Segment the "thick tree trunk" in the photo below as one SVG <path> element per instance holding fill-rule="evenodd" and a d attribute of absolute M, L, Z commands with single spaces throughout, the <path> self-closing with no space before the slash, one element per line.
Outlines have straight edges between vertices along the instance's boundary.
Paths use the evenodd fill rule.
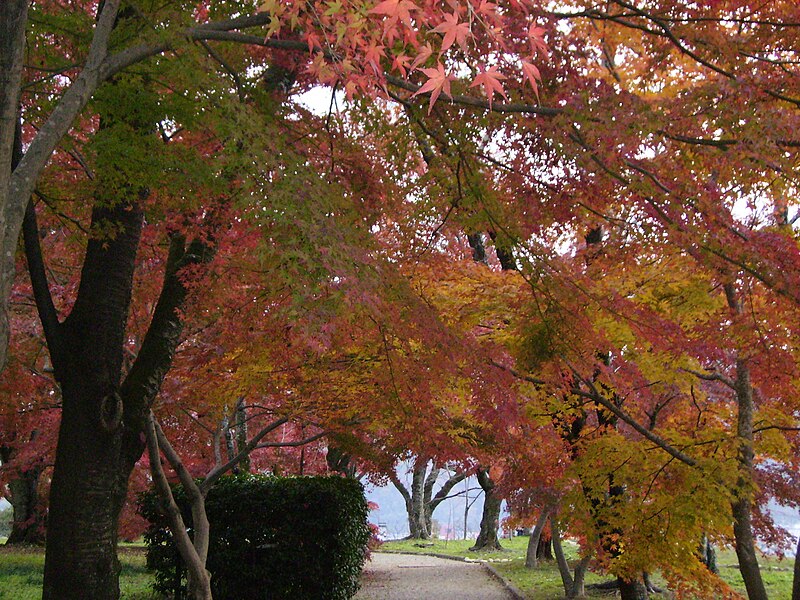
<path fill-rule="evenodd" d="M 529 539 L 526 552 L 526 557 L 525 566 L 528 568 L 534 568 L 538 567 L 538 547 L 546 522 L 550 515 L 551 511 L 550 507 L 545 507 L 541 512 Z"/>
<path fill-rule="evenodd" d="M 8 485 L 11 496 L 10 500 L 13 508 L 13 518 L 12 529 L 6 543 L 10 545 L 17 544 L 42 544 L 45 539 L 45 522 L 38 492 L 41 471 L 37 467 L 23 472 L 9 481 Z"/>
<path fill-rule="evenodd" d="M 118 597 L 119 564 L 116 555 L 118 517 L 127 492 L 127 481 L 133 464 L 126 464 L 123 454 L 123 401 L 119 394 L 125 329 L 131 296 L 133 271 L 143 217 L 138 205 L 138 192 L 127 191 L 136 197 L 127 201 L 99 198 L 92 215 L 92 224 L 116 223 L 120 229 L 115 239 L 93 239 L 89 241 L 76 302 L 69 317 L 48 339 L 56 376 L 61 386 L 63 408 L 50 498 L 43 599 L 93 598 L 98 600 Z M 26 228 L 26 243 L 31 242 Z"/>
<path fill-rule="evenodd" d="M 649 596 L 647 588 L 641 578 L 631 581 L 626 580 L 620 577 L 618 579 L 618 583 L 620 594 L 620 600 L 648 600 Z"/>
<path fill-rule="evenodd" d="M 475 543 L 470 549 L 471 551 L 486 550 L 503 550 L 498 538 L 499 522 L 502 500 L 495 492 L 495 485 L 489 476 L 488 470 L 480 469 L 477 474 L 478 481 L 484 491 L 484 504 L 479 535 Z"/>
<path fill-rule="evenodd" d="M 424 494 L 425 484 L 426 464 L 421 467 L 415 467 L 412 476 L 412 485 L 411 500 L 412 510 L 409 516 L 410 537 L 413 539 L 430 539 L 431 533 L 425 509 L 425 501 Z"/>

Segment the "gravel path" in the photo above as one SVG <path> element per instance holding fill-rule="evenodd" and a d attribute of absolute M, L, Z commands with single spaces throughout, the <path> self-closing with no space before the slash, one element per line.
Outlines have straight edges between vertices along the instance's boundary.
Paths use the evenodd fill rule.
<path fill-rule="evenodd" d="M 356 600 L 509 600 L 514 597 L 479 563 L 468 563 L 421 555 L 412 555 L 373 553 L 371 561 L 367 563 L 362 579 L 362 588 L 355 597 Z"/>

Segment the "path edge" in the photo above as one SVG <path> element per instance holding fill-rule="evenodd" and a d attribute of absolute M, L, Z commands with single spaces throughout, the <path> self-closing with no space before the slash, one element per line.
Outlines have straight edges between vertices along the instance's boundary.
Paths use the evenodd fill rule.
<path fill-rule="evenodd" d="M 482 563 L 486 570 L 504 586 L 509 593 L 513 596 L 515 600 L 527 600 L 527 597 L 520 590 L 504 577 L 489 563 Z"/>

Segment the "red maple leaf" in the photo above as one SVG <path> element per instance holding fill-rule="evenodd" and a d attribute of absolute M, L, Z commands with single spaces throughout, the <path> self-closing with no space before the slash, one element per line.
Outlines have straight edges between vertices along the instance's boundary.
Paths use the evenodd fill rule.
<path fill-rule="evenodd" d="M 470 87 L 481 86 L 488 98 L 490 109 L 492 102 L 493 96 L 495 92 L 500 94 L 503 98 L 508 99 L 500 80 L 508 78 L 501 73 L 497 72 L 496 67 L 493 66 L 488 69 L 480 72 L 475 78 Z"/>
<path fill-rule="evenodd" d="M 526 80 L 532 87 L 538 99 L 539 98 L 538 85 L 538 81 L 541 81 L 541 75 L 538 68 L 534 65 L 523 60 L 522 65 L 522 70 Z"/>
<path fill-rule="evenodd" d="M 430 114 L 432 107 L 439 96 L 442 92 L 450 97 L 450 81 L 452 77 L 447 75 L 442 64 L 438 62 L 436 68 L 425 68 L 420 70 L 428 77 L 428 81 L 418 90 L 411 97 L 430 92 L 430 101 L 428 114 Z"/>
<path fill-rule="evenodd" d="M 399 20 L 408 27 L 412 27 L 411 17 L 410 12 L 418 8 L 411 0 L 384 0 L 371 10 L 369 14 L 382 14 L 388 16 L 391 21 Z"/>
<path fill-rule="evenodd" d="M 434 32 L 443 33 L 444 37 L 441 47 L 441 52 L 445 51 L 456 41 L 463 50 L 466 50 L 466 45 L 467 37 L 470 33 L 470 27 L 468 22 L 459 23 L 459 19 L 458 14 L 454 12 L 452 15 L 445 15 L 444 22 L 433 29 Z"/>

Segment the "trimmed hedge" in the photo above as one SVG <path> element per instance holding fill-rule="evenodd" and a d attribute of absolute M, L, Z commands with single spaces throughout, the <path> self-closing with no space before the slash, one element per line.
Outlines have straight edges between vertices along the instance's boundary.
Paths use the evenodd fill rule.
<path fill-rule="evenodd" d="M 368 509 L 361 484 L 353 479 L 337 477 L 309 477 L 283 478 L 248 474 L 223 477 L 208 494 L 205 507 L 211 525 L 207 567 L 212 577 L 212 590 L 216 600 L 271 599 L 344 600 L 353 597 L 358 590 L 360 574 L 366 558 L 370 531 L 367 521 Z M 156 493 L 151 490 L 140 497 L 140 512 L 152 524 L 146 533 L 148 566 L 155 570 L 155 591 L 173 595 L 177 599 L 186 597 L 185 579 L 180 558 L 158 507 Z M 190 510 L 182 486 L 174 486 L 173 491 L 187 527 L 191 527 Z"/>

